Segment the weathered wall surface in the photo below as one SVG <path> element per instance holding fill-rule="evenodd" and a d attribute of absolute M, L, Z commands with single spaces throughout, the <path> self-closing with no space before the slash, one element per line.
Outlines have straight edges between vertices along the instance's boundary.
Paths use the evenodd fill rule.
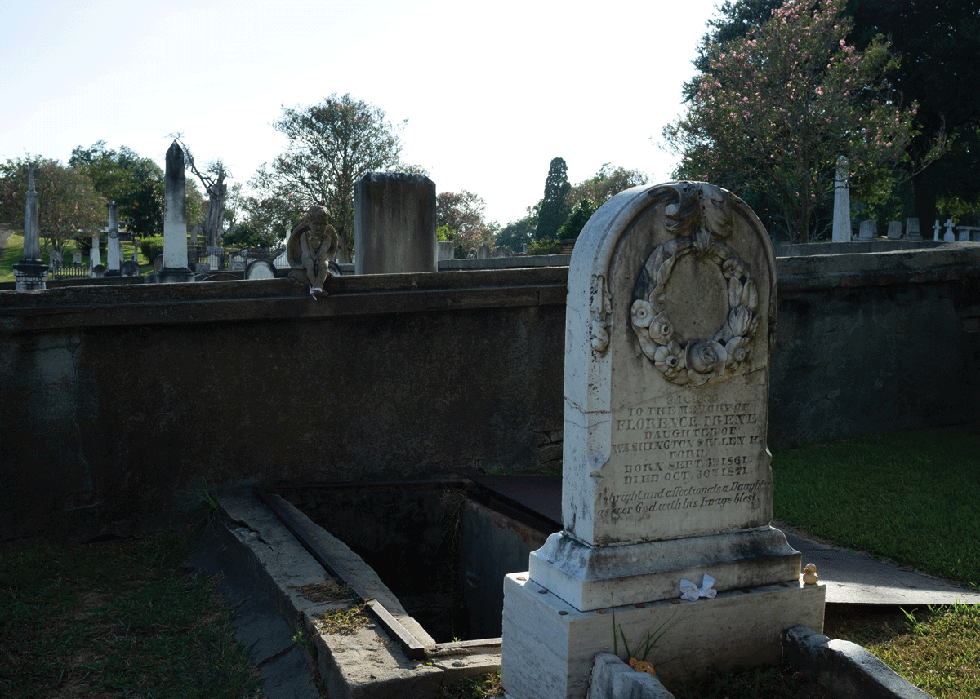
<path fill-rule="evenodd" d="M 209 484 L 256 484 L 418 478 L 558 467 L 554 438 L 562 428 L 564 309 L 567 267 L 332 278 L 327 297 L 314 302 L 304 286 L 286 279 L 180 285 L 80 286 L 25 293 L 0 291 L 0 475 L 0 538 L 47 530 L 83 536 L 163 523 L 194 500 L 189 492 Z M 921 251 L 779 259 L 778 341 L 771 362 L 770 441 L 777 443 L 827 439 L 859 433 L 968 422 L 980 419 L 980 244 L 959 243 Z"/>

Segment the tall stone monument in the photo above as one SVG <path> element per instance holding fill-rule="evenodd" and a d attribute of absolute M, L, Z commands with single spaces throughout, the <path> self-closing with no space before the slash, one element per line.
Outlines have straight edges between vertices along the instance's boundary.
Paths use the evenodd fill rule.
<path fill-rule="evenodd" d="M 436 198 L 435 185 L 428 177 L 414 174 L 373 172 L 366 174 L 355 184 L 354 198 L 355 274 L 365 274 L 438 271 L 435 207 Z"/>
<path fill-rule="evenodd" d="M 162 283 L 189 282 L 194 280 L 194 273 L 188 268 L 186 212 L 185 203 L 185 168 L 183 151 L 175 140 L 167 151 L 166 158 L 164 216 L 163 266 L 155 276 L 155 282 Z"/>
<path fill-rule="evenodd" d="M 614 651 L 613 621 L 634 648 L 646 630 L 668 629 L 649 657 L 664 678 L 683 677 L 705 667 L 779 663 L 783 630 L 800 623 L 822 631 L 825 588 L 800 584 L 800 556 L 772 526 L 772 477 L 767 446 L 769 357 L 775 336 L 776 270 L 773 249 L 765 229 L 747 205 L 726 191 L 705 183 L 677 182 L 633 188 L 617 195 L 597 211 L 579 237 L 570 262 L 565 337 L 563 511 L 564 529 L 530 556 L 529 571 L 506 576 L 503 620 L 502 685 L 512 699 L 563 699 L 583 696 L 595 653 Z"/>
<path fill-rule="evenodd" d="M 850 215 L 848 173 L 848 160 L 843 156 L 839 156 L 836 171 L 834 208 L 832 232 L 832 242 L 850 242 L 852 238 Z"/>
<path fill-rule="evenodd" d="M 119 236 L 118 211 L 118 206 L 114 200 L 108 203 L 108 214 L 109 222 L 107 236 L 107 267 L 105 276 L 120 276 L 121 272 L 121 250 Z"/>
<path fill-rule="evenodd" d="M 29 290 L 42 290 L 46 289 L 47 266 L 43 264 L 40 248 L 38 195 L 35 189 L 34 175 L 37 171 L 33 164 L 29 164 L 24 168 L 28 175 L 28 188 L 26 195 L 24 241 L 22 260 L 12 266 L 16 282 L 16 290 L 20 291 Z"/>

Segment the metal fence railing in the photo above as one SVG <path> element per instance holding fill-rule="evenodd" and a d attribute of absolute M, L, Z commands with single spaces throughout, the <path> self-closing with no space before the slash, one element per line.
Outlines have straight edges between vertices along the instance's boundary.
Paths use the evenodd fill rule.
<path fill-rule="evenodd" d="M 281 246 L 275 249 L 253 248 L 229 248 L 197 245 L 188 247 L 188 264 L 201 263 L 208 263 L 212 271 L 219 271 L 224 270 L 237 271 L 246 269 L 249 263 L 256 260 L 264 260 L 278 268 L 289 268 L 289 264 L 285 262 L 285 247 Z"/>

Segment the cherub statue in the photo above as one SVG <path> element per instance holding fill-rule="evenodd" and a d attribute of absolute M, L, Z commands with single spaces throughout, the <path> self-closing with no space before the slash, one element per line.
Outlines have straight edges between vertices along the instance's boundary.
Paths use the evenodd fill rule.
<path fill-rule="evenodd" d="M 286 260 L 295 271 L 289 275 L 302 279 L 302 269 L 311 285 L 310 292 L 315 300 L 317 291 L 322 292 L 325 278 L 331 275 L 329 266 L 337 251 L 338 239 L 336 231 L 329 223 L 330 215 L 323 206 L 315 205 L 310 207 L 302 220 L 291 232 L 286 245 Z"/>

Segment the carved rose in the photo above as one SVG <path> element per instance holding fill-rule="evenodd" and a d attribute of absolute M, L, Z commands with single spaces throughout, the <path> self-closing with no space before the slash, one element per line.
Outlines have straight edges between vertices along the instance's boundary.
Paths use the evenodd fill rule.
<path fill-rule="evenodd" d="M 653 312 L 653 308 L 649 302 L 643 299 L 639 299 L 633 302 L 631 309 L 631 319 L 633 324 L 638 327 L 644 328 L 649 327 L 654 316 Z"/>
<path fill-rule="evenodd" d="M 720 376 L 724 373 L 728 355 L 724 346 L 714 341 L 702 341 L 688 345 L 686 362 L 691 379 L 697 384 L 702 384 L 713 378 Z"/>
<path fill-rule="evenodd" d="M 667 316 L 666 311 L 661 311 L 649 324 L 649 334 L 651 339 L 659 345 L 665 345 L 673 339 L 674 334 L 674 330 Z"/>
<path fill-rule="evenodd" d="M 681 370 L 685 368 L 681 355 L 682 348 L 677 342 L 672 340 L 667 345 L 657 347 L 654 358 L 655 363 L 659 370 L 663 372 L 668 379 L 672 379 L 676 377 Z"/>

